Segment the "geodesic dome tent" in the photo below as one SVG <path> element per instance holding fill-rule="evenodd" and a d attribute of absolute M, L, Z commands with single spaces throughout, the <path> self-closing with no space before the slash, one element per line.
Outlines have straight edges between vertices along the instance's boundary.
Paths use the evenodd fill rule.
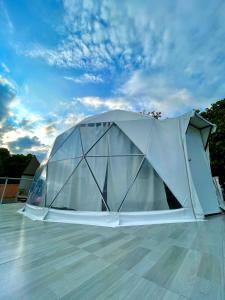
<path fill-rule="evenodd" d="M 85 119 L 56 138 L 50 155 L 46 164 L 39 169 L 34 179 L 27 203 L 23 210 L 24 214 L 36 219 L 87 224 L 115 226 L 173 222 L 182 221 L 193 221 L 206 215 L 220 212 L 217 191 L 212 179 L 207 149 L 209 136 L 216 127 L 193 111 L 177 118 L 158 120 L 142 114 L 118 110 L 115 110 Z"/>

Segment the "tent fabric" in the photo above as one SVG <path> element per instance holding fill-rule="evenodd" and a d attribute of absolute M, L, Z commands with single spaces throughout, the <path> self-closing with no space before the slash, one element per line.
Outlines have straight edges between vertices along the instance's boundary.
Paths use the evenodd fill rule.
<path fill-rule="evenodd" d="M 49 206 L 63 187 L 67 179 L 72 173 L 73 171 L 81 160 L 81 158 L 75 158 L 73 159 L 64 160 L 56 161 L 50 161 L 48 164 L 48 175 L 47 186 L 46 201 L 46 205 Z"/>
<path fill-rule="evenodd" d="M 73 132 L 75 129 L 75 127 L 73 127 L 69 129 L 63 133 L 58 136 L 55 141 L 52 149 L 50 153 L 49 157 L 53 157 L 53 156 L 59 149 L 70 136 Z"/>
<path fill-rule="evenodd" d="M 194 222 L 193 217 L 189 210 L 184 208 L 180 209 L 176 209 L 171 212 L 171 210 L 156 211 L 148 212 L 123 212 L 119 213 L 109 212 L 97 212 L 69 211 L 52 209 L 48 209 L 44 207 L 38 207 L 27 203 L 25 208 L 19 210 L 18 212 L 34 220 L 54 222 L 59 222 L 76 224 L 80 224 L 100 226 L 114 227 L 125 226 L 135 226 L 153 224 L 171 223 L 184 222 Z"/>
<path fill-rule="evenodd" d="M 125 212 L 134 211 L 141 211 L 168 210 L 169 208 L 166 198 L 166 194 L 164 185 L 163 181 L 156 172 L 146 159 L 145 159 L 139 173 L 126 198 L 120 210 Z"/>
<path fill-rule="evenodd" d="M 67 208 L 72 209 L 78 211 L 101 211 L 102 203 L 102 197 L 100 192 L 91 173 L 85 160 L 83 158 L 78 166 L 76 170 L 69 179 L 63 187 L 61 193 L 59 193 L 57 197 L 51 205 L 52 207 L 57 208 Z"/>
<path fill-rule="evenodd" d="M 207 145 L 209 137 L 215 126 L 204 119 L 193 111 L 176 118 L 158 120 L 139 113 L 116 110 L 85 119 L 59 136 L 56 140 L 46 165 L 35 179 L 28 200 L 29 210 L 31 213 L 31 206 L 42 206 L 50 212 L 44 211 L 44 218 L 50 220 L 49 213 L 54 220 L 61 215 L 63 220 L 67 217 L 75 222 L 86 222 L 81 218 L 94 214 L 91 219 L 95 225 L 97 216 L 106 223 L 111 221 L 119 226 L 130 224 L 133 218 L 135 224 L 157 222 L 157 218 L 163 222 L 176 221 L 176 218 L 190 221 L 203 218 L 205 214 L 219 212 L 217 192 L 213 184 L 207 152 Z M 179 205 L 176 209 L 170 209 L 172 196 Z"/>
<path fill-rule="evenodd" d="M 196 190 L 198 194 L 204 214 L 218 213 L 220 210 L 218 206 L 216 190 L 213 181 L 208 163 L 207 155 L 202 144 L 201 134 L 199 130 L 191 126 L 187 130 L 187 144 L 191 171 L 193 180 L 195 183 Z"/>
<path fill-rule="evenodd" d="M 70 133 L 70 137 L 63 141 L 63 142 L 59 147 L 54 154 L 50 159 L 50 161 L 58 161 L 66 159 L 70 159 L 78 157 L 80 157 L 83 155 L 79 129 L 80 128 L 76 128 Z"/>
<path fill-rule="evenodd" d="M 87 118 L 80 122 L 80 124 L 87 124 L 102 122 L 112 122 L 128 120 L 130 121 L 147 119 L 148 121 L 150 118 L 148 116 L 143 114 L 132 112 L 120 110 L 113 110 L 108 112 L 107 112 L 97 115 L 92 116 Z"/>
<path fill-rule="evenodd" d="M 146 154 L 147 152 L 148 147 L 150 139 L 149 136 L 150 138 L 151 123 L 155 120 L 150 119 L 146 119 L 144 120 L 134 120 L 132 123 L 132 127 L 130 121 L 117 121 L 115 122 L 122 131 L 126 134 L 128 138 L 132 140 L 135 145 L 140 149 L 142 153 Z"/>
<path fill-rule="evenodd" d="M 80 127 L 80 132 L 82 145 L 84 154 L 88 152 L 93 146 L 96 142 L 97 143 L 100 138 L 105 134 L 106 134 L 109 129 L 111 125 L 108 121 L 107 123 L 101 124 L 84 124 L 81 126 Z"/>

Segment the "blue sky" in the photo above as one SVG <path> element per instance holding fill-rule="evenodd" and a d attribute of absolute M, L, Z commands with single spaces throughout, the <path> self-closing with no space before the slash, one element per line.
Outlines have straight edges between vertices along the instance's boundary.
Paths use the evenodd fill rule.
<path fill-rule="evenodd" d="M 86 116 L 112 109 L 123 109 L 135 111 L 161 111 L 164 117 L 176 116 L 192 109 L 203 109 L 217 100 L 225 97 L 225 2 L 216 0 L 180 1 L 101 0 L 82 0 L 44 0 L 26 1 L 0 0 L 0 144 L 8 148 L 14 153 L 36 153 L 40 159 L 48 150 L 57 135 Z"/>

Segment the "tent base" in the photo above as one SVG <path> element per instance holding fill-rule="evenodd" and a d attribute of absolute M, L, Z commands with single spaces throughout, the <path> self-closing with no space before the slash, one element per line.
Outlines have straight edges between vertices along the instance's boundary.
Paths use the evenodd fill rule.
<path fill-rule="evenodd" d="M 111 227 L 130 226 L 134 226 L 156 224 L 172 223 L 193 222 L 197 220 L 204 220 L 202 219 L 196 219 L 193 215 L 191 209 L 179 209 L 159 211 L 145 212 L 107 212 L 69 211 L 65 211 L 61 210 L 44 208 L 26 204 L 19 212 L 33 220 L 39 220 L 53 222 L 60 222 L 65 223 L 80 224 Z"/>

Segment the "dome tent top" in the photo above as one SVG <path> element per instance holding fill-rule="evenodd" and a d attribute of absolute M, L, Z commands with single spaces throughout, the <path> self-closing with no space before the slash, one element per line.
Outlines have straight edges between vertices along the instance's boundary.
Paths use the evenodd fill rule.
<path fill-rule="evenodd" d="M 152 119 L 152 117 L 136 112 L 134 112 L 122 110 L 116 109 L 118 110 L 113 110 L 109 111 L 96 115 L 88 117 L 82 120 L 79 124 L 84 124 L 101 122 L 105 122 L 122 121 L 137 120 L 141 120 Z"/>

